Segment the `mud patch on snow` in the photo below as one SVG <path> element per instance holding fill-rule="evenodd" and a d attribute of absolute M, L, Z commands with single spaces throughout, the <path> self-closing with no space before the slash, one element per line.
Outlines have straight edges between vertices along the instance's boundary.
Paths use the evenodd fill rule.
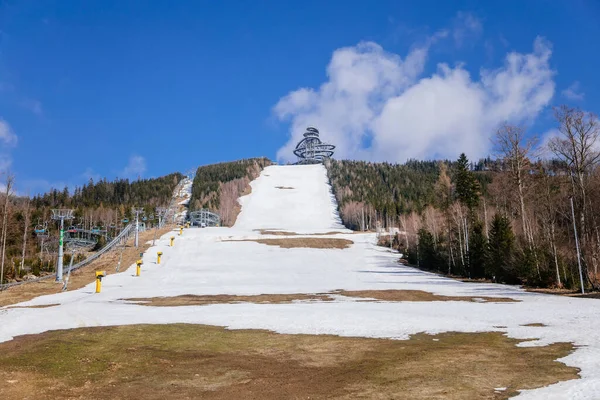
<path fill-rule="evenodd" d="M 429 292 L 417 290 L 376 290 L 350 291 L 340 290 L 335 293 L 348 297 L 357 297 L 367 299 L 373 301 L 391 301 L 395 302 L 412 301 L 418 302 L 431 301 L 464 301 L 485 303 L 490 302 L 508 302 L 512 303 L 520 301 L 514 299 L 505 297 L 457 296 L 451 296 L 437 295 Z"/>
<path fill-rule="evenodd" d="M 345 249 L 351 246 L 354 242 L 348 239 L 328 238 L 299 237 L 297 238 L 255 239 L 231 240 L 223 240 L 227 242 L 238 242 L 243 241 L 250 242 L 254 242 L 267 245 L 276 246 L 287 249 L 294 248 L 305 248 L 328 249 Z"/>
<path fill-rule="evenodd" d="M 169 325 L 139 325 L 62 330 L 18 337 L 0 345 L 0 383 L 4 399 L 41 398 L 63 399 L 80 397 L 99 399 L 132 398 L 158 399 L 177 398 L 234 399 L 330 398 L 345 399 L 365 398 L 456 399 L 476 398 L 497 399 L 516 395 L 519 389 L 534 389 L 562 381 L 578 378 L 578 370 L 556 361 L 572 352 L 574 347 L 568 343 L 557 343 L 542 347 L 516 347 L 518 341 L 497 333 L 446 333 L 437 335 L 417 334 L 406 340 L 397 340 L 339 337 L 328 335 L 289 335 L 257 330 L 234 330 L 202 325 L 173 324 Z"/>
<path fill-rule="evenodd" d="M 330 301 L 334 299 L 325 294 L 270 294 L 250 295 L 246 296 L 240 295 L 223 295 L 185 295 L 169 297 L 139 298 L 129 298 L 124 300 L 139 303 L 137 304 L 148 306 L 198 306 L 214 304 L 250 303 L 265 304 L 281 304 L 290 303 L 298 301 Z"/>
<path fill-rule="evenodd" d="M 320 233 L 300 233 L 288 231 L 273 230 L 265 229 L 260 229 L 259 232 L 263 235 L 287 236 L 300 236 L 298 235 L 307 236 L 320 236 L 331 235 L 344 234 L 344 232 L 340 232 L 336 231 Z"/>

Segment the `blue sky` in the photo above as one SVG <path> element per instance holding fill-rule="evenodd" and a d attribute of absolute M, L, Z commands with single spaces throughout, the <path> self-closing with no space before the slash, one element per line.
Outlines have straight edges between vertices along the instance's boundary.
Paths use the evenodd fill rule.
<path fill-rule="evenodd" d="M 103 177 L 153 177 L 209 163 L 259 156 L 290 160 L 290 148 L 308 123 L 319 126 L 323 139 L 339 146 L 339 157 L 399 161 L 409 158 L 452 157 L 464 150 L 472 159 L 489 153 L 494 124 L 506 120 L 526 124 L 532 134 L 549 135 L 553 130 L 552 106 L 565 103 L 595 112 L 600 109 L 600 43 L 600 2 L 589 0 L 557 1 L 373 1 L 222 1 L 30 1 L 0 0 L 0 167 L 15 172 L 19 193 L 34 193 Z"/>

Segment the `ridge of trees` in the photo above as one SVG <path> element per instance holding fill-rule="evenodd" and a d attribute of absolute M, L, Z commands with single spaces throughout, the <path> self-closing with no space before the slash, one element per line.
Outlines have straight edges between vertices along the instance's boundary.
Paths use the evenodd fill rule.
<path fill-rule="evenodd" d="M 540 287 L 564 287 L 575 289 L 580 287 L 573 223 L 577 223 L 577 237 L 580 244 L 584 286 L 600 290 L 600 219 L 600 124 L 596 115 L 566 106 L 554 109 L 559 134 L 541 148 L 527 133 L 525 127 L 506 124 L 498 128 L 494 138 L 496 158 L 488 157 L 472 164 L 463 153 L 456 161 L 410 161 L 404 164 L 377 163 L 329 160 L 325 163 L 340 210 L 340 216 L 347 227 L 358 230 L 397 227 L 400 233 L 394 236 L 392 245 L 399 249 L 411 263 L 425 269 L 475 279 L 486 278 L 497 282 L 516 283 Z M 543 149 L 555 158 L 542 159 L 537 149 Z"/>
<path fill-rule="evenodd" d="M 246 159 L 230 162 L 225 162 L 198 167 L 192 186 L 192 195 L 190 201 L 190 210 L 207 209 L 220 215 L 222 225 L 227 226 L 232 226 L 240 210 L 237 199 L 250 189 L 249 182 L 258 177 L 263 168 L 272 164 L 267 157 Z"/>

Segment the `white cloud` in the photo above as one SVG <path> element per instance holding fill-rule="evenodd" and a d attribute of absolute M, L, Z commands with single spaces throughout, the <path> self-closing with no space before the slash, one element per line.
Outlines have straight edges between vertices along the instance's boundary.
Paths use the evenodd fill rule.
<path fill-rule="evenodd" d="M 490 137 L 497 126 L 504 121 L 515 122 L 531 121 L 550 101 L 554 93 L 553 71 L 549 67 L 551 44 L 545 40 L 537 37 L 531 54 L 508 53 L 503 66 L 493 70 L 482 70 L 478 79 L 473 79 L 462 65 L 451 67 L 446 64 L 439 64 L 436 72 L 428 77 L 419 78 L 423 71 L 430 44 L 412 49 L 405 58 L 385 51 L 376 43 L 361 43 L 356 46 L 335 50 L 327 70 L 328 79 L 319 89 L 305 88 L 292 92 L 281 99 L 273 109 L 277 117 L 291 122 L 291 136 L 287 144 L 278 151 L 277 158 L 284 161 L 293 161 L 292 151 L 307 126 L 313 125 L 319 128 L 323 140 L 337 145 L 335 158 L 381 160 L 402 162 L 410 158 L 455 158 L 463 151 L 473 158 L 487 155 L 490 147 Z"/>
<path fill-rule="evenodd" d="M 7 122 L 0 117 L 0 140 L 4 145 L 9 146 L 13 146 L 17 144 L 18 139 Z"/>
<path fill-rule="evenodd" d="M 454 20 L 452 33 L 455 43 L 458 47 L 462 46 L 466 40 L 479 37 L 483 31 L 483 26 L 479 18 L 468 12 L 458 12 Z"/>
<path fill-rule="evenodd" d="M 121 171 L 120 175 L 127 178 L 136 178 L 142 175 L 146 170 L 146 161 L 144 157 L 134 154 L 129 158 L 129 162 L 125 168 Z"/>
<path fill-rule="evenodd" d="M 561 94 L 569 100 L 574 101 L 580 101 L 584 99 L 585 95 L 583 92 L 579 91 L 580 84 L 578 81 L 574 81 L 568 88 L 563 90 Z"/>
<path fill-rule="evenodd" d="M 18 139 L 16 134 L 12 130 L 9 124 L 4 120 L 0 117 L 0 172 L 4 172 L 8 170 L 12 164 L 12 158 L 10 154 L 10 148 L 16 146 Z"/>

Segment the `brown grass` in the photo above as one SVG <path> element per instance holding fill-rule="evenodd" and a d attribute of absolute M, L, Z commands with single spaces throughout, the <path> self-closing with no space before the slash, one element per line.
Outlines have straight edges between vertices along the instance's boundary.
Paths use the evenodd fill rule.
<path fill-rule="evenodd" d="M 124 299 L 128 301 L 138 302 L 142 305 L 151 306 L 199 306 L 212 304 L 237 303 L 278 304 L 282 304 L 291 303 L 295 301 L 330 301 L 333 299 L 326 294 L 265 294 L 241 296 L 237 295 L 184 295 L 169 297 L 137 298 Z"/>
<path fill-rule="evenodd" d="M 443 296 L 416 290 L 379 290 L 351 291 L 339 290 L 331 293 L 304 294 L 299 293 L 291 294 L 284 294 L 234 295 L 225 294 L 217 295 L 193 295 L 189 294 L 171 297 L 129 298 L 123 300 L 135 302 L 147 306 L 200 306 L 212 304 L 250 303 L 265 304 L 284 304 L 296 301 L 332 301 L 334 294 L 364 299 L 360 301 L 385 301 L 404 302 L 409 301 L 413 302 L 436 301 L 459 301 L 482 302 L 517 302 L 517 300 L 506 298 L 455 296 Z"/>
<path fill-rule="evenodd" d="M 542 323 L 530 323 L 528 324 L 524 324 L 520 326 L 529 327 L 544 327 L 548 326 Z"/>
<path fill-rule="evenodd" d="M 462 296 L 450 296 L 438 295 L 424 291 L 416 290 L 374 290 L 350 291 L 340 290 L 340 291 L 335 292 L 344 296 L 375 299 L 381 301 L 416 301 L 420 302 L 427 301 L 458 301 L 481 302 L 519 302 L 519 300 L 505 297 Z"/>
<path fill-rule="evenodd" d="M 38 296 L 62 292 L 62 283 L 55 283 L 54 279 L 50 278 L 44 281 L 27 283 L 1 291 L 0 294 L 0 306 L 4 306 L 30 300 Z M 99 270 L 106 270 L 108 275 L 115 273 L 115 269 L 118 263 L 120 253 L 120 249 L 116 249 L 101 257 L 90 264 L 73 272 L 70 277 L 68 286 L 68 290 L 76 290 L 94 281 L 95 277 L 94 271 Z M 146 242 L 151 241 L 154 235 L 153 229 L 145 232 L 140 232 L 139 239 L 140 246 L 136 249 L 133 245 L 133 237 L 129 240 L 123 252 L 123 258 L 121 264 L 121 271 L 125 270 L 128 266 L 134 263 L 139 257 L 139 252 L 145 252 L 150 246 Z M 171 227 L 165 227 L 157 233 L 157 238 L 171 230 Z M 68 267 L 69 266 L 65 266 L 65 274 Z"/>
<path fill-rule="evenodd" d="M 572 344 L 560 343 L 542 347 L 516 347 L 517 341 L 497 333 L 449 333 L 434 335 L 419 334 L 406 341 L 340 337 L 325 335 L 282 335 L 264 331 L 228 330 L 216 327 L 177 324 L 173 325 L 142 325 L 77 329 L 22 336 L 0 345 L 0 378 L 3 400 L 22 399 L 167 399 L 408 399 L 500 399 L 515 395 L 517 389 L 531 389 L 578 377 L 578 370 L 555 361 L 573 351 Z M 504 393 L 494 393 L 494 387 L 508 387 Z"/>
<path fill-rule="evenodd" d="M 292 187 L 280 186 L 276 186 L 275 188 L 285 190 L 287 190 L 296 189 Z"/>
<path fill-rule="evenodd" d="M 345 239 L 327 238 L 298 237 L 300 238 L 285 238 L 263 239 L 226 240 L 222 240 L 228 242 L 255 242 L 267 245 L 276 246 L 287 249 L 292 248 L 306 248 L 329 249 L 345 249 L 354 243 L 350 240 Z"/>
<path fill-rule="evenodd" d="M 10 306 L 6 307 L 9 309 L 26 308 L 36 309 L 47 308 L 57 306 L 61 304 L 55 303 L 53 304 L 36 305 L 26 306 Z"/>
<path fill-rule="evenodd" d="M 580 290 L 576 290 L 556 288 L 526 288 L 526 291 L 531 292 L 547 294 L 567 296 L 572 297 L 587 298 L 600 299 L 600 292 L 589 292 L 582 294 Z"/>
<path fill-rule="evenodd" d="M 264 235 L 288 236 L 300 236 L 298 235 L 307 236 L 316 236 L 333 235 L 342 234 L 342 232 L 337 232 L 313 233 L 306 233 L 301 234 L 294 232 L 283 231 L 275 230 L 264 229 L 260 229 L 259 232 Z"/>

